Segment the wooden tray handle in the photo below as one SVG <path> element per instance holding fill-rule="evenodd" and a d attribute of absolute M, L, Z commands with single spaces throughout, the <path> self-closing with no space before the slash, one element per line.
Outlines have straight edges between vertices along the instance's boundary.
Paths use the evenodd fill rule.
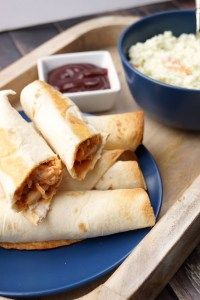
<path fill-rule="evenodd" d="M 123 263 L 111 276 L 105 283 L 90 293 L 80 298 L 86 300 L 106 300 L 143 299 L 154 299 L 174 274 L 186 258 L 200 241 L 199 228 L 200 230 L 200 174 L 191 185 L 159 221 L 149 233 L 140 243 Z"/>

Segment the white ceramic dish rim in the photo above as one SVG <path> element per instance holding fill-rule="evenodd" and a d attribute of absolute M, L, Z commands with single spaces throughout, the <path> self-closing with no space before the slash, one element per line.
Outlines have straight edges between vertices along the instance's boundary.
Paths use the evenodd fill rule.
<path fill-rule="evenodd" d="M 62 93 L 68 97 L 79 97 L 89 95 L 102 95 L 119 92 L 121 88 L 120 82 L 117 73 L 113 60 L 109 51 L 103 50 L 99 50 L 101 51 L 90 51 L 76 52 L 60 54 L 56 54 L 54 55 L 41 57 L 37 62 L 38 76 L 40 80 L 46 81 L 45 79 L 44 72 L 44 68 L 43 64 L 44 62 L 48 65 L 48 61 L 59 60 L 60 58 L 71 57 L 80 57 L 80 59 L 83 57 L 89 56 L 93 56 L 98 55 L 107 56 L 108 62 L 109 60 L 109 64 L 107 67 L 108 71 L 112 70 L 113 75 L 114 79 L 114 83 L 112 87 L 108 89 L 91 91 L 87 91 L 70 93 Z M 108 75 L 108 76 L 110 84 L 111 84 L 111 82 L 109 74 Z"/>

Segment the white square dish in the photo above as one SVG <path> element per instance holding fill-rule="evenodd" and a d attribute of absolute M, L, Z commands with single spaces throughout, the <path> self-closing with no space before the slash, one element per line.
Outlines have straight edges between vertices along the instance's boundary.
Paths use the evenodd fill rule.
<path fill-rule="evenodd" d="M 81 63 L 88 63 L 93 64 L 108 70 L 108 77 L 110 84 L 110 88 L 108 89 L 92 91 L 88 91 L 69 93 L 63 93 L 75 102 L 83 112 L 99 112 L 108 110 L 112 108 L 116 100 L 119 95 L 120 89 L 120 84 L 119 80 L 113 61 L 109 52 L 107 51 L 90 51 L 88 52 L 82 52 L 61 54 L 44 57 L 40 58 L 37 63 L 39 79 L 47 82 L 47 76 L 50 71 L 58 67 L 62 66 L 66 64 Z"/>

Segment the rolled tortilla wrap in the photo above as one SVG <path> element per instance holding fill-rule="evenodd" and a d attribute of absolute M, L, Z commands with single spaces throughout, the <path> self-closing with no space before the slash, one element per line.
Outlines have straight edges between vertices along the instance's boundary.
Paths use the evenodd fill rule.
<path fill-rule="evenodd" d="M 103 190 L 122 189 L 127 189 L 142 188 L 146 189 L 146 185 L 141 171 L 139 167 L 138 162 L 134 161 L 117 161 L 114 165 L 110 167 L 107 171 L 100 179 L 97 183 L 94 188 L 98 190 Z"/>
<path fill-rule="evenodd" d="M 124 151 L 125 150 L 116 149 L 118 150 L 107 150 L 102 152 L 102 156 L 101 157 L 96 164 L 93 170 L 90 171 L 82 181 L 78 181 L 78 180 L 72 178 L 66 169 L 64 171 L 62 182 L 59 188 L 59 190 L 68 191 L 79 191 L 88 190 L 92 190 L 99 180 L 110 167 L 114 164 Z"/>
<path fill-rule="evenodd" d="M 144 125 L 144 114 L 141 110 L 136 112 L 134 112 L 119 114 L 108 115 L 98 116 L 88 116 L 86 117 L 89 123 L 96 128 L 99 132 L 105 132 L 108 136 L 107 143 L 106 141 L 105 149 L 109 150 L 118 149 L 122 149 L 127 150 L 129 149 L 134 151 L 142 142 L 143 137 Z"/>
<path fill-rule="evenodd" d="M 99 190 L 116 189 L 127 189 L 138 188 L 142 188 L 146 189 L 146 185 L 141 171 L 137 162 L 138 161 L 131 161 L 131 159 L 136 159 L 136 157 L 132 151 L 126 151 L 119 149 L 114 150 L 104 150 L 101 157 L 95 166 L 93 170 L 89 172 L 83 181 L 79 181 L 71 177 L 67 170 L 64 171 L 63 179 L 59 189 L 65 191 L 79 191 L 95 189 Z M 128 161 L 125 160 L 128 159 Z"/>
<path fill-rule="evenodd" d="M 62 163 L 42 138 L 19 114 L 10 104 L 7 97 L 8 94 L 15 94 L 14 91 L 0 91 L 0 186 L 1 196 L 5 198 L 8 201 L 12 208 L 18 212 L 23 212 L 32 222 L 36 224 L 46 216 L 52 198 L 56 191 L 61 180 L 62 170 Z"/>
<path fill-rule="evenodd" d="M 69 99 L 63 96 L 62 94 L 46 83 L 38 80 L 36 80 L 24 88 L 21 93 L 21 103 L 24 110 L 29 117 L 34 123 L 37 128 L 42 134 L 49 144 L 60 157 L 63 162 L 66 166 L 71 176 L 79 180 L 83 180 L 88 172 L 93 169 L 97 161 L 100 157 L 103 149 L 103 136 L 95 130 L 92 125 L 89 125 L 82 115 L 77 106 Z"/>
<path fill-rule="evenodd" d="M 49 212 L 45 220 L 36 227 L 26 220 L 23 216 L 11 210 L 5 201 L 0 201 L 0 245 L 3 246 L 3 243 L 13 243 L 13 244 L 42 242 L 57 241 L 63 242 L 63 240 L 72 241 L 101 236 L 152 226 L 155 224 L 155 216 L 147 193 L 142 189 L 124 190 L 100 191 L 70 192 L 61 192 L 55 196 L 55 199 L 52 204 L 52 208 Z"/>
<path fill-rule="evenodd" d="M 4 243 L 0 243 L 0 247 L 2 247 L 8 249 L 27 250 L 44 250 L 61 247 L 62 246 L 66 246 L 79 242 L 79 240 L 53 240 L 51 241 L 36 242 L 18 243 L 12 243 L 8 242 Z"/>

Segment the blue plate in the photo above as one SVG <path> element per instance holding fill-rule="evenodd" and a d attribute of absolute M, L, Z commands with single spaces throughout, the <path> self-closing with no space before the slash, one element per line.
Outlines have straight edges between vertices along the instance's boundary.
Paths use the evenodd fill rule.
<path fill-rule="evenodd" d="M 144 237 L 150 230 L 150 228 L 138 230 L 102 237 L 89 239 L 73 245 L 50 250 L 36 251 L 24 251 L 0 249 L 0 267 L 1 271 L 0 282 L 0 293 L 2 296 L 19 297 L 48 295 L 70 290 L 79 287 L 92 281 L 102 276 L 117 267 L 128 256 L 131 251 Z M 162 202 L 162 183 L 158 168 L 153 158 L 147 149 L 142 144 L 136 151 L 139 161 L 140 166 L 144 175 L 146 181 L 151 202 L 156 216 L 158 216 Z"/>

